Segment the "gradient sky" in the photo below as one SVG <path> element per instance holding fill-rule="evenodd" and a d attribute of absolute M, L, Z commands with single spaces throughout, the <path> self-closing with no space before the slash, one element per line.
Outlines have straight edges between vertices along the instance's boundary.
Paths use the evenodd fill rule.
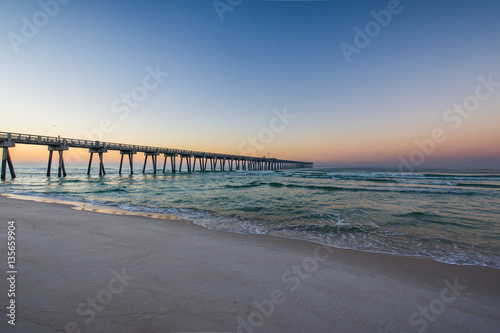
<path fill-rule="evenodd" d="M 481 77 L 500 83 L 500 1 L 402 1 L 388 23 L 373 31 L 369 43 L 352 55 L 349 64 L 341 49 L 341 42 L 355 46 L 355 28 L 376 27 L 371 11 L 379 12 L 392 6 L 393 1 L 266 1 L 244 0 L 219 16 L 212 1 L 187 0 L 167 1 L 73 1 L 53 7 L 56 0 L 28 1 L 2 0 L 0 15 L 0 131 L 48 135 L 170 147 L 226 153 L 264 155 L 281 158 L 312 161 L 318 165 L 399 166 L 402 160 L 415 160 L 422 167 L 468 167 L 491 168 L 500 166 L 500 87 L 479 88 L 483 94 L 489 92 L 467 116 L 446 112 L 455 105 L 472 101 Z M 169 74 L 126 114 L 121 96 L 140 91 L 149 69 L 157 68 Z M 15 161 L 46 161 L 46 147 L 18 146 L 10 151 Z M 441 128 L 447 138 L 442 142 L 429 143 L 436 128 Z M 274 120 L 276 110 L 295 116 L 284 124 Z M 44 13 L 40 3 L 46 3 L 53 17 Z M 35 33 L 26 26 L 39 23 Z M 257 138 L 257 145 L 250 143 L 249 136 Z M 415 141 L 428 143 L 420 148 Z"/>

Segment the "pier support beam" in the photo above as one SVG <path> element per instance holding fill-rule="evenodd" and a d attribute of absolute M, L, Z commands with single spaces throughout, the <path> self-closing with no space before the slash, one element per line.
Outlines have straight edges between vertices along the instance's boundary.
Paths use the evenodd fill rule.
<path fill-rule="evenodd" d="M 211 160 L 211 169 L 212 171 L 216 171 L 217 163 L 217 157 L 213 157 Z M 213 160 L 213 165 L 212 163 Z"/>
<path fill-rule="evenodd" d="M 151 156 L 152 158 L 153 169 L 153 173 L 156 174 L 157 168 L 157 157 L 159 154 L 159 153 L 155 151 L 156 152 L 145 152 L 145 158 L 142 173 L 145 173 L 146 166 L 147 162 L 148 156 Z"/>
<path fill-rule="evenodd" d="M 191 155 L 180 155 L 181 159 L 180 158 L 179 172 L 181 172 L 182 168 L 182 163 L 184 159 L 186 160 L 186 164 L 188 172 L 190 172 L 194 171 L 194 168 L 192 168 L 191 159 Z"/>
<path fill-rule="evenodd" d="M 201 156 L 199 157 L 198 158 L 199 162 L 200 172 L 204 172 L 206 170 L 204 169 L 205 163 L 205 157 Z"/>
<path fill-rule="evenodd" d="M 172 173 L 175 173 L 175 155 L 173 154 L 163 154 L 164 157 L 165 155 L 165 162 L 163 162 L 163 172 L 165 172 L 165 168 L 167 167 L 167 157 L 171 156 L 170 157 L 170 166 L 172 170 Z"/>
<path fill-rule="evenodd" d="M 61 177 L 61 172 L 63 177 L 66 177 L 66 172 L 63 157 L 63 150 L 58 150 L 59 155 L 58 172 L 58 177 Z"/>
<path fill-rule="evenodd" d="M 123 163 L 124 155 L 127 155 L 129 159 L 130 170 L 130 174 L 133 174 L 133 155 L 137 153 L 136 152 L 135 150 L 122 150 L 120 151 L 121 157 L 119 169 L 119 174 L 123 173 L 122 172 L 122 167 Z"/>
<path fill-rule="evenodd" d="M 174 173 L 176 172 L 176 159 L 175 161 L 176 155 L 172 153 L 164 153 L 164 161 L 163 168 L 162 172 L 164 173 L 166 172 L 166 168 L 167 162 L 168 157 L 170 157 L 171 167 L 171 172 Z"/>
<path fill-rule="evenodd" d="M 53 152 L 51 149 L 49 152 L 48 162 L 47 171 L 47 177 L 49 177 L 51 172 L 52 162 Z"/>
<path fill-rule="evenodd" d="M 198 158 L 199 169 L 200 167 L 200 172 L 204 172 L 205 171 L 206 163 L 206 158 L 203 156 L 194 156 L 194 160 L 192 168 L 193 173 L 195 170 L 196 165 L 196 161 Z"/>
<path fill-rule="evenodd" d="M 63 156 L 63 151 L 67 150 L 69 149 L 67 145 L 63 144 L 59 145 L 54 145 L 48 146 L 49 154 L 47 172 L 47 176 L 50 176 L 51 172 L 53 153 L 54 151 L 58 151 L 59 155 L 58 168 L 58 177 L 66 177 L 66 171 Z"/>
<path fill-rule="evenodd" d="M 14 147 L 15 145 L 13 142 L 9 141 L 4 141 L 0 143 L 0 147 L 4 148 L 3 149 L 2 158 L 0 179 L 5 181 L 6 177 L 6 170 L 7 166 L 8 166 L 10 173 L 12 179 L 16 178 L 16 177 L 13 164 L 11 158 L 10 153 L 8 148 L 10 147 Z"/>
<path fill-rule="evenodd" d="M 103 176 L 106 175 L 106 174 L 103 161 L 103 153 L 107 152 L 107 150 L 104 146 L 100 148 L 91 148 L 89 149 L 90 155 L 87 173 L 87 175 L 90 175 L 90 172 L 92 163 L 93 153 L 97 153 L 99 157 L 99 176 Z"/>
<path fill-rule="evenodd" d="M 201 170 L 201 157 L 194 156 L 193 159 L 192 171 L 194 172 L 195 171 L 196 163 L 197 158 L 200 162 L 199 165 L 200 163 L 200 172 Z"/>
<path fill-rule="evenodd" d="M 220 163 L 220 169 L 221 171 L 225 171 L 226 158 L 224 157 L 223 157 Z"/>

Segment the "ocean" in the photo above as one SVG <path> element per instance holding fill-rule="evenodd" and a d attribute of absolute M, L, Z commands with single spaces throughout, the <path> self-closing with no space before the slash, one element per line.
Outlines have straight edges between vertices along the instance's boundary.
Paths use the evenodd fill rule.
<path fill-rule="evenodd" d="M 262 234 L 303 240 L 363 251 L 427 257 L 441 262 L 465 265 L 481 265 L 500 269 L 500 170 L 425 170 L 409 173 L 378 169 L 321 168 L 271 171 L 225 171 L 184 173 L 139 173 L 118 175 L 118 169 L 108 167 L 106 177 L 87 176 L 84 168 L 68 168 L 68 176 L 64 178 L 47 177 L 45 167 L 16 167 L 17 178 L 0 182 L 0 192 L 21 195 L 32 195 L 116 207 L 131 211 L 172 214 L 210 229 L 239 233 Z"/>

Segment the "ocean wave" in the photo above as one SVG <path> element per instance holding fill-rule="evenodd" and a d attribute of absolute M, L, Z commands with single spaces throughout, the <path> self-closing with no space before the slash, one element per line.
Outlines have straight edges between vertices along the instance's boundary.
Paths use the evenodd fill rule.
<path fill-rule="evenodd" d="M 395 214 L 392 216 L 414 219 L 422 223 L 430 223 L 442 226 L 448 226 L 455 227 L 461 229 L 461 228 L 472 229 L 479 229 L 480 227 L 470 224 L 456 222 L 440 215 L 435 213 L 429 212 L 425 212 L 416 211 L 400 214 Z M 389 223 L 394 225 L 398 223 L 396 223 Z"/>
<path fill-rule="evenodd" d="M 475 265 L 491 267 L 500 269 L 500 260 L 498 260 L 500 253 L 499 247 L 492 247 L 481 245 L 474 246 L 474 251 L 467 251 L 471 248 L 468 243 L 452 240 L 443 237 L 413 236 L 409 239 L 407 233 L 399 234 L 391 232 L 387 233 L 379 232 L 377 230 L 361 232 L 357 231 L 351 232 L 330 232 L 327 227 L 324 232 L 305 231 L 307 232 L 295 232 L 298 230 L 292 230 L 282 229 L 269 233 L 275 236 L 294 239 L 301 239 L 316 243 L 328 245 L 338 248 L 355 250 L 376 253 L 392 254 L 402 256 L 422 257 L 431 259 L 445 263 L 459 265 Z"/>
<path fill-rule="evenodd" d="M 452 182 L 442 181 L 421 181 L 401 180 L 396 180 L 397 183 L 411 184 L 418 185 L 429 185 L 448 186 L 457 186 L 457 184 Z"/>
<path fill-rule="evenodd" d="M 500 181 L 500 175 L 487 174 L 473 175 L 463 175 L 445 174 L 441 174 L 437 173 L 435 174 L 429 173 L 431 174 L 422 174 L 426 177 L 431 178 L 446 178 L 456 180 L 465 180 L 469 179 L 476 180 L 489 180 Z"/>
<path fill-rule="evenodd" d="M 329 176 L 341 177 L 358 178 L 382 178 L 380 177 L 387 178 L 422 178 L 426 177 L 422 174 L 412 173 L 400 173 L 394 172 L 396 173 L 380 172 L 331 172 L 326 174 Z"/>
<path fill-rule="evenodd" d="M 89 180 L 73 179 L 58 179 L 58 181 L 63 181 L 65 183 L 87 183 L 88 181 Z"/>
<path fill-rule="evenodd" d="M 327 174 L 323 174 L 312 172 L 302 172 L 300 173 L 296 173 L 284 174 L 283 177 L 296 178 L 316 179 L 329 179 L 332 177 Z"/>
<path fill-rule="evenodd" d="M 114 203 L 110 203 L 110 205 L 115 206 L 126 211 L 145 213 L 167 214 L 171 214 L 168 208 L 153 207 L 141 206 L 134 205 L 127 203 L 122 203 L 116 204 Z"/>
<path fill-rule="evenodd" d="M 284 230 L 291 231 L 306 232 L 325 233 L 366 233 L 370 231 L 365 228 L 356 226 L 348 225 L 306 225 L 302 224 L 300 225 L 288 226 L 270 230 L 271 231 L 286 231 Z"/>
<path fill-rule="evenodd" d="M 289 183 L 275 182 L 252 182 L 247 184 L 233 185 L 224 185 L 225 187 L 232 188 L 244 188 L 265 186 L 273 188 L 293 188 L 315 190 L 330 192 L 341 191 L 362 192 L 391 192 L 430 193 L 449 194 L 460 195 L 473 195 L 478 194 L 478 192 L 467 190 L 462 190 L 454 188 L 443 188 L 421 187 L 395 186 L 389 187 L 356 187 L 342 186 L 320 185 L 305 185 Z"/>
<path fill-rule="evenodd" d="M 437 216 L 437 214 L 430 212 L 424 212 L 414 211 L 416 212 L 412 212 L 400 214 L 396 214 L 395 216 L 404 217 L 414 217 L 431 216 Z"/>
<path fill-rule="evenodd" d="M 262 185 L 261 183 L 257 181 L 253 181 L 253 182 L 246 184 L 237 184 L 239 185 L 227 184 L 223 186 L 226 188 L 246 188 L 257 187 Z"/>
<path fill-rule="evenodd" d="M 462 183 L 458 183 L 457 186 L 464 187 L 470 187 L 483 188 L 487 188 L 500 189 L 500 185 L 488 184 L 480 184 Z"/>
<path fill-rule="evenodd" d="M 105 189 L 95 190 L 90 193 L 105 193 L 122 192 L 127 192 L 127 190 L 123 188 L 114 188 L 110 189 Z"/>
<path fill-rule="evenodd" d="M 500 175 L 487 174 L 475 175 L 451 174 L 427 173 L 383 172 L 330 172 L 325 175 L 342 179 L 362 179 L 375 181 L 375 179 L 418 179 L 441 180 L 445 181 L 454 180 L 486 181 L 500 181 Z"/>

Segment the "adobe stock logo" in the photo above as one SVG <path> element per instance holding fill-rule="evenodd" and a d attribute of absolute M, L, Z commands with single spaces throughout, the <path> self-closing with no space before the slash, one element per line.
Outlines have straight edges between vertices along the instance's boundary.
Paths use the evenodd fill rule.
<path fill-rule="evenodd" d="M 135 85 L 126 93 L 122 93 L 119 98 L 115 99 L 111 104 L 111 111 L 116 114 L 119 120 L 126 120 L 132 109 L 137 109 L 144 100 L 148 97 L 150 93 L 159 87 L 170 74 L 167 72 L 162 71 L 158 63 L 155 68 L 149 66 L 145 67 L 146 73 L 139 84 Z M 83 134 L 87 140 L 100 141 L 104 141 L 104 134 L 109 134 L 114 131 L 116 121 L 109 117 L 103 117 L 100 121 L 97 127 L 90 130 L 83 130 Z"/>
<path fill-rule="evenodd" d="M 226 12 L 231 12 L 233 11 L 235 7 L 239 6 L 243 1 L 244 0 L 214 0 L 212 4 L 221 22 L 223 22 L 225 17 L 224 16 Z"/>
<path fill-rule="evenodd" d="M 268 127 L 264 127 L 258 132 L 256 136 L 248 136 L 246 141 L 241 142 L 238 146 L 238 153 L 242 155 L 252 156 L 256 156 L 257 153 L 265 148 L 267 144 L 269 144 L 274 141 L 275 135 L 277 133 L 283 132 L 293 119 L 296 118 L 296 115 L 287 112 L 286 105 L 282 111 L 275 109 L 272 111 L 275 116 L 270 119 Z"/>
<path fill-rule="evenodd" d="M 60 12 L 61 5 L 65 5 L 71 1 L 69 0 L 49 0 L 45 1 L 40 0 L 38 4 L 42 10 L 36 12 L 32 15 L 31 20 L 24 16 L 21 19 L 22 25 L 21 30 L 21 34 L 17 34 L 13 32 L 8 33 L 7 37 L 11 44 L 13 51 L 18 55 L 20 45 L 29 43 L 29 41 L 36 37 L 41 29 L 47 25 L 51 19 L 55 17 Z"/>
<path fill-rule="evenodd" d="M 416 148 L 411 151 L 407 157 L 400 155 L 398 158 L 400 162 L 398 168 L 399 172 L 414 172 L 415 168 L 423 165 L 427 158 L 436 152 L 439 145 L 447 141 L 448 137 L 447 132 L 456 131 L 462 127 L 464 120 L 469 118 L 479 109 L 481 104 L 492 96 L 500 86 L 500 81 L 495 81 L 492 74 L 486 77 L 480 75 L 477 79 L 479 83 L 476 86 L 473 93 L 465 97 L 461 103 L 455 103 L 453 107 L 449 108 L 443 113 L 442 117 L 446 124 L 450 126 L 451 130 L 444 127 L 437 127 L 433 129 L 428 137 L 420 140 L 416 138 L 414 141 Z"/>
<path fill-rule="evenodd" d="M 252 333 L 257 332 L 256 329 L 263 325 L 266 319 L 272 316 L 285 301 L 293 296 L 303 282 L 310 278 L 320 268 L 320 264 L 328 259 L 333 253 L 333 248 L 325 245 L 319 245 L 315 248 L 312 256 L 305 257 L 299 265 L 293 265 L 281 275 L 281 280 L 283 284 L 280 288 L 274 289 L 269 293 L 269 298 L 261 301 L 256 300 L 252 302 L 253 308 L 249 307 L 252 311 L 245 315 L 241 315 L 237 317 L 237 333 Z"/>
<path fill-rule="evenodd" d="M 448 305 L 449 305 L 456 301 L 463 291 L 467 290 L 468 286 L 458 284 L 458 277 L 454 277 L 453 283 L 446 279 L 442 282 L 447 286 L 440 292 L 439 296 L 430 301 L 427 306 L 420 306 L 418 310 L 411 314 L 408 319 L 408 323 L 419 333 L 423 333 L 428 328 L 429 324 L 435 322 L 439 315 L 444 313 Z M 399 333 L 407 333 L 406 331 L 402 331 Z"/>
<path fill-rule="evenodd" d="M 125 267 L 123 267 L 120 272 L 113 269 L 111 273 L 113 276 L 108 282 L 107 286 L 99 290 L 94 297 L 86 296 L 86 302 L 79 303 L 75 311 L 78 316 L 84 321 L 79 324 L 74 321 L 70 321 L 65 324 L 64 331 L 66 333 L 82 333 L 84 330 L 80 327 L 92 323 L 96 317 L 98 313 L 105 311 L 105 306 L 110 304 L 117 295 L 123 292 L 124 288 L 128 286 L 130 281 L 134 280 L 134 276 L 126 274 Z"/>

